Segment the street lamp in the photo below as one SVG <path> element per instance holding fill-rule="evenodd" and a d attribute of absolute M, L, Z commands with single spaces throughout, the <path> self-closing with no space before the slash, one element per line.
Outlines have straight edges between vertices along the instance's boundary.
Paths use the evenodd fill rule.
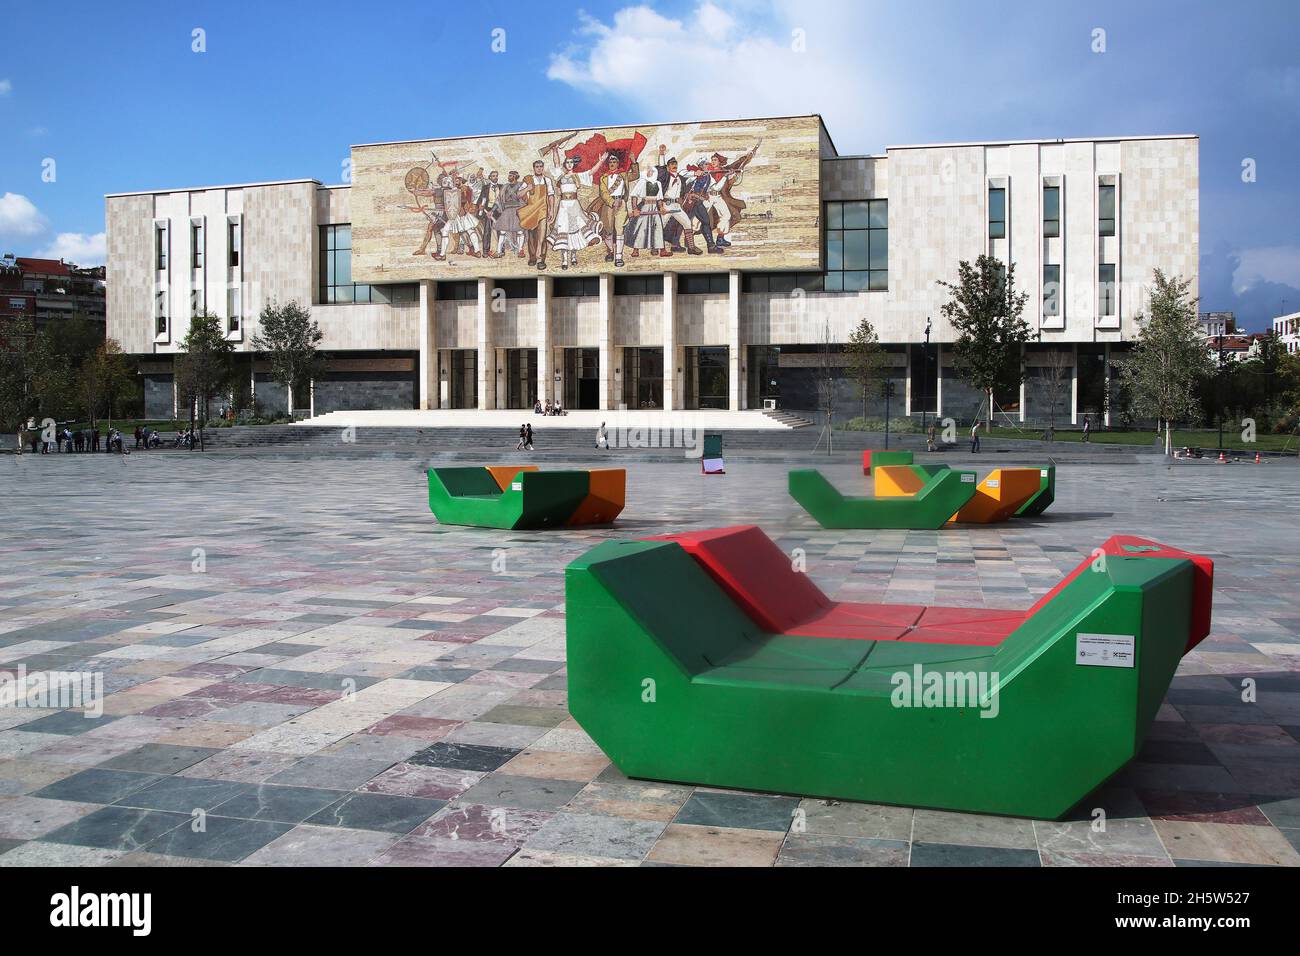
<path fill-rule="evenodd" d="M 922 425 L 922 434 L 929 434 L 926 430 L 927 418 L 926 420 L 928 391 L 928 350 L 931 332 L 932 319 L 927 315 L 927 322 L 924 333 L 923 362 L 922 391 L 921 401 L 923 418 Z"/>

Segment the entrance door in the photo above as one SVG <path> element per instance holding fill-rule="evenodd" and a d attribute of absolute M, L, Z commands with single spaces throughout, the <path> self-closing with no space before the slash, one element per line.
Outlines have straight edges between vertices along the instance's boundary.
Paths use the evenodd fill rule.
<path fill-rule="evenodd" d="M 564 353 L 564 386 L 563 403 L 565 408 L 582 409 L 599 409 L 599 348 L 565 348 Z"/>
<path fill-rule="evenodd" d="M 537 349 L 506 349 L 507 407 L 511 409 L 532 409 L 537 396 Z"/>
<path fill-rule="evenodd" d="M 477 407 L 477 351 L 470 349 L 458 349 L 450 351 L 451 408 L 466 409 Z"/>
<path fill-rule="evenodd" d="M 686 408 L 725 410 L 729 408 L 729 377 L 728 346 L 694 347 L 687 349 Z"/>
<path fill-rule="evenodd" d="M 622 400 L 628 409 L 658 409 L 663 407 L 663 349 L 659 347 L 626 347 L 623 351 L 623 391 Z"/>

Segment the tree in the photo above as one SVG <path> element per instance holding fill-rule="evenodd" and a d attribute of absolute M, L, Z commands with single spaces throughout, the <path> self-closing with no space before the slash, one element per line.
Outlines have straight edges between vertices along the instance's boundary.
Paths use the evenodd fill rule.
<path fill-rule="evenodd" d="M 271 364 L 273 379 L 286 387 L 290 416 L 294 409 L 293 387 L 317 376 L 322 371 L 325 359 L 318 347 L 324 336 L 309 310 L 293 300 L 280 306 L 273 301 L 261 310 L 259 317 L 259 330 L 251 339 L 256 350 L 266 353 Z"/>
<path fill-rule="evenodd" d="M 1031 337 L 1030 326 L 1021 318 L 1027 293 L 1016 293 L 1014 285 L 1014 263 L 1008 267 L 994 257 L 980 254 L 973 267 L 965 260 L 959 262 L 957 284 L 939 280 L 939 284 L 949 291 L 951 298 L 940 310 L 958 334 L 953 346 L 955 375 L 985 395 L 991 421 L 994 392 L 1019 386 L 1023 380 L 1022 348 Z"/>
<path fill-rule="evenodd" d="M 1214 374 L 1214 365 L 1206 349 L 1197 319 L 1197 301 L 1187 295 L 1192 280 L 1168 278 L 1158 268 L 1154 273 L 1155 286 L 1149 297 L 1147 315 L 1137 315 L 1138 336 L 1121 369 L 1122 378 L 1130 387 L 1134 405 L 1139 414 L 1156 418 L 1165 427 L 1165 455 L 1171 454 L 1171 429 L 1173 421 L 1190 419 L 1197 409 L 1197 382 Z"/>
<path fill-rule="evenodd" d="M 815 371 L 818 409 L 824 416 L 825 425 L 824 430 L 828 443 L 827 452 L 831 454 L 833 441 L 833 416 L 837 384 L 842 374 L 842 358 L 833 336 L 830 323 L 825 322 L 822 337 L 817 347 Z"/>
<path fill-rule="evenodd" d="M 32 320 L 23 318 L 0 320 L 0 427 L 13 432 L 39 411 L 34 388 L 37 335 Z"/>
<path fill-rule="evenodd" d="M 1053 348 L 1045 353 L 1046 359 L 1044 367 L 1043 386 L 1049 413 L 1049 423 L 1054 429 L 1058 410 L 1065 405 L 1073 383 L 1073 357 L 1069 351 L 1059 348 Z"/>
<path fill-rule="evenodd" d="M 100 408 L 107 408 L 111 420 L 116 400 L 134 389 L 135 381 L 119 343 L 113 339 L 106 339 L 83 364 L 79 377 L 81 393 L 86 407 L 88 420 L 93 428 L 97 423 L 97 416 Z"/>
<path fill-rule="evenodd" d="M 877 334 L 871 322 L 864 317 L 850 334 L 845 350 L 851 376 L 859 386 L 863 404 L 863 418 L 867 417 L 867 399 L 872 389 L 872 385 L 880 379 L 885 367 L 885 353 L 879 343 Z"/>
<path fill-rule="evenodd" d="M 210 401 L 228 386 L 233 373 L 232 362 L 234 347 L 222 331 L 222 320 L 214 314 L 205 311 L 192 317 L 188 332 L 180 344 L 182 351 L 176 355 L 176 381 L 178 394 L 184 397 L 193 415 L 197 410 L 201 443 L 203 426 L 208 418 Z"/>

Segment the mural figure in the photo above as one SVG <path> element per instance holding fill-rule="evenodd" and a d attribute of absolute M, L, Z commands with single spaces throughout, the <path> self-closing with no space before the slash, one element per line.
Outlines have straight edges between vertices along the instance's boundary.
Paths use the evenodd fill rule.
<path fill-rule="evenodd" d="M 524 203 L 518 171 L 512 170 L 507 173 L 507 182 L 500 189 L 492 208 L 497 238 L 497 250 L 493 257 L 500 258 L 506 254 L 507 247 L 521 258 L 525 255 L 524 248 L 524 231 L 519 219 L 519 212 Z"/>
<path fill-rule="evenodd" d="M 590 245 L 600 245 L 599 219 L 583 208 L 579 200 L 579 187 L 591 183 L 591 177 L 578 174 L 577 168 L 580 164 L 580 157 L 572 155 L 566 155 L 560 168 L 555 171 L 555 181 L 559 196 L 553 227 L 546 241 L 561 254 L 561 270 L 567 270 L 571 264 L 576 265 L 578 251 Z"/>
<path fill-rule="evenodd" d="M 658 256 L 665 253 L 664 232 L 664 208 L 663 191 L 655 167 L 647 166 L 642 177 L 631 188 L 632 207 L 629 212 L 629 228 L 631 233 L 632 257 L 637 257 L 642 249 L 650 250 L 651 255 Z"/>
<path fill-rule="evenodd" d="M 519 221 L 525 233 L 528 253 L 528 265 L 534 265 L 540 270 L 545 269 L 546 239 L 556 204 L 556 191 L 554 181 L 545 173 L 545 163 L 540 159 L 533 162 L 531 174 L 524 178 L 524 204 L 518 214 Z"/>
<path fill-rule="evenodd" d="M 704 254 L 694 244 L 694 222 L 682 207 L 685 183 L 678 171 L 678 163 L 675 157 L 664 160 L 667 150 L 667 146 L 661 144 L 658 149 L 659 163 L 656 167 L 656 174 L 663 193 L 666 247 L 663 254 L 670 256 L 675 252 L 686 252 L 692 255 Z M 709 244 L 712 251 L 717 251 L 709 232 Z"/>
<path fill-rule="evenodd" d="M 462 253 L 466 241 L 471 249 L 466 255 L 481 257 L 482 249 L 478 230 L 477 209 L 473 201 L 473 192 L 464 178 L 444 173 L 439 178 L 439 186 L 442 192 L 443 213 L 446 219 L 439 251 L 432 256 L 436 260 L 445 261 L 452 241 L 456 239 Z"/>
<path fill-rule="evenodd" d="M 694 185 L 701 194 L 701 201 L 709 216 L 715 245 L 723 248 L 730 247 L 731 243 L 726 236 L 741 218 L 747 203 L 733 195 L 733 187 L 739 184 L 745 167 L 751 162 L 762 141 L 734 162 L 728 162 L 725 156 L 716 152 L 695 166 L 688 166 L 688 171 L 696 174 Z"/>

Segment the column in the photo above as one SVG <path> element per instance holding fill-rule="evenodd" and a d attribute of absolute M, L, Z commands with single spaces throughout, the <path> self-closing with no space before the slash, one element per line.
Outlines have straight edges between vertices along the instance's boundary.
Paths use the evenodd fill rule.
<path fill-rule="evenodd" d="M 1078 368 L 1078 344 L 1073 342 L 1072 347 L 1073 363 L 1071 375 L 1071 424 L 1078 424 L 1078 387 L 1079 383 Z"/>
<path fill-rule="evenodd" d="M 614 343 L 614 288 L 613 275 L 609 273 L 600 273 L 599 280 L 598 344 L 599 348 L 599 409 L 604 410 L 617 409 L 619 397 L 616 393 L 616 387 L 622 378 L 614 376 L 614 368 L 621 368 Z"/>
<path fill-rule="evenodd" d="M 480 277 L 478 281 L 477 314 L 477 406 L 480 410 L 496 408 L 496 396 L 495 349 L 493 343 L 491 319 L 492 315 L 491 306 L 493 283 L 490 278 Z"/>
<path fill-rule="evenodd" d="M 739 411 L 746 407 L 745 393 L 746 389 L 745 362 L 741 334 L 741 319 L 740 310 L 742 298 L 741 272 L 735 270 L 729 270 L 728 320 L 729 410 Z"/>
<path fill-rule="evenodd" d="M 544 404 L 554 398 L 552 363 L 552 350 L 553 346 L 551 312 L 553 286 L 551 276 L 540 274 L 537 278 L 537 397 Z"/>
<path fill-rule="evenodd" d="M 676 278 L 675 273 L 667 272 L 663 274 L 663 359 L 664 363 L 663 406 L 664 410 L 680 409 L 681 396 L 678 387 L 681 378 L 677 373 L 678 364 L 675 298 Z"/>
<path fill-rule="evenodd" d="M 420 280 L 419 288 L 419 408 L 423 410 L 439 408 L 440 393 L 439 382 L 436 307 L 436 283 L 431 280 Z"/>

